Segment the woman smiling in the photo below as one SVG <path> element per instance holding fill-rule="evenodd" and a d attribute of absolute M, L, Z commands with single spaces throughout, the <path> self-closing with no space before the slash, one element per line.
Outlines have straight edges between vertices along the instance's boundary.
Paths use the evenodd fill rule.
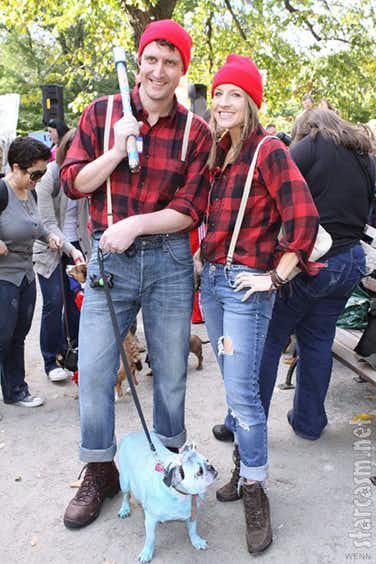
<path fill-rule="evenodd" d="M 261 105 L 263 92 L 261 75 L 251 58 L 230 54 L 225 64 L 216 74 L 213 81 L 211 127 L 214 141 L 209 161 L 212 177 L 212 186 L 208 210 L 207 234 L 202 244 L 201 253 L 205 263 L 202 276 L 202 301 L 208 333 L 223 376 L 228 407 L 226 425 L 235 433 L 234 470 L 230 482 L 216 492 L 218 501 L 234 501 L 243 496 L 246 520 L 246 534 L 248 549 L 251 553 L 262 552 L 272 541 L 272 534 L 268 499 L 263 486 L 268 474 L 266 420 L 259 393 L 259 369 L 261 356 L 275 297 L 275 290 L 287 282 L 287 278 L 298 262 L 303 268 L 308 269 L 307 258 L 311 253 L 318 227 L 318 215 L 306 184 L 283 143 L 274 138 L 262 139 L 267 136 L 258 119 L 258 109 Z M 249 196 L 244 201 L 244 216 L 237 234 L 236 225 L 247 176 L 255 153 L 258 154 Z M 283 235 L 278 244 L 278 235 L 282 227 Z"/>

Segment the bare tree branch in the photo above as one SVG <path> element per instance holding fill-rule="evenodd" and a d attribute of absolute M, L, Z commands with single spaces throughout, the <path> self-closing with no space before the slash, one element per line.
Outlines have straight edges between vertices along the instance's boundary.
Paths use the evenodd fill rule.
<path fill-rule="evenodd" d="M 225 0 L 225 4 L 232 17 L 237 28 L 243 40 L 248 43 L 248 40 L 246 34 L 243 29 L 240 22 L 235 13 L 233 9 L 229 0 Z"/>
<path fill-rule="evenodd" d="M 321 41 L 322 39 L 315 31 L 312 24 L 311 23 L 306 17 L 302 15 L 301 11 L 296 8 L 292 6 L 289 0 L 284 0 L 284 4 L 286 8 L 290 13 L 295 14 L 299 14 L 306 26 L 317 41 Z"/>
<path fill-rule="evenodd" d="M 207 21 L 207 28 L 208 32 L 207 34 L 208 42 L 207 40 L 208 45 L 209 59 L 209 71 L 212 76 L 213 70 L 214 56 L 213 52 L 212 39 L 212 24 L 213 12 L 211 11 L 210 10 L 209 15 Z"/>

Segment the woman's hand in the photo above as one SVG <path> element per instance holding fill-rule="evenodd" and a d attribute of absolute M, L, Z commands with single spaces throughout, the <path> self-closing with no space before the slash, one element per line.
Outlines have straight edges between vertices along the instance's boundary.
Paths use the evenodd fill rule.
<path fill-rule="evenodd" d="M 193 256 L 194 269 L 195 273 L 197 276 L 201 276 L 204 266 L 204 265 L 201 254 L 201 249 L 199 248 Z"/>
<path fill-rule="evenodd" d="M 4 256 L 8 255 L 8 249 L 6 244 L 1 240 L 0 241 L 0 256 Z"/>
<path fill-rule="evenodd" d="M 80 264 L 85 263 L 85 260 L 83 255 L 82 252 L 74 247 L 71 253 L 71 256 L 75 264 Z"/>
<path fill-rule="evenodd" d="M 62 241 L 60 239 L 57 235 L 53 233 L 49 233 L 48 238 L 48 244 L 50 249 L 53 250 L 57 251 L 57 250 L 61 249 L 62 245 Z"/>
<path fill-rule="evenodd" d="M 240 272 L 235 279 L 235 291 L 237 292 L 246 288 L 250 289 L 246 292 L 241 301 L 243 302 L 249 299 L 252 294 L 256 292 L 261 292 L 270 291 L 273 285 L 272 280 L 270 274 L 258 275 L 246 272 Z"/>

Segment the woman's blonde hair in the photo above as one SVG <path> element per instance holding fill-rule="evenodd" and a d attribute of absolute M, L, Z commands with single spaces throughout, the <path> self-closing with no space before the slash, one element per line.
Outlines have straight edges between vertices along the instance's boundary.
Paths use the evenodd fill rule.
<path fill-rule="evenodd" d="M 240 152 L 244 142 L 248 137 L 250 133 L 256 129 L 259 123 L 258 113 L 258 109 L 255 103 L 249 95 L 242 90 L 243 93 L 247 101 L 245 112 L 244 123 L 242 130 L 240 141 L 233 155 L 233 160 L 236 160 Z M 212 144 L 208 159 L 208 165 L 210 170 L 215 166 L 217 154 L 217 145 L 227 131 L 228 130 L 220 130 L 216 121 L 212 109 L 211 112 L 209 124 L 212 136 Z"/>
<path fill-rule="evenodd" d="M 72 142 L 74 136 L 76 132 L 76 128 L 72 128 L 65 133 L 60 142 L 58 148 L 56 152 L 56 163 L 57 163 L 59 167 L 61 167 L 64 161 L 69 148 Z"/>
<path fill-rule="evenodd" d="M 335 143 L 353 151 L 359 151 L 366 154 L 371 153 L 375 150 L 375 138 L 370 128 L 364 125 L 359 124 L 355 125 L 348 122 L 343 119 L 332 110 L 324 109 L 312 109 L 304 112 L 295 122 L 292 133 L 293 140 L 292 144 L 296 144 L 300 140 L 308 135 L 315 139 L 319 133 L 326 139 L 330 139 Z"/>

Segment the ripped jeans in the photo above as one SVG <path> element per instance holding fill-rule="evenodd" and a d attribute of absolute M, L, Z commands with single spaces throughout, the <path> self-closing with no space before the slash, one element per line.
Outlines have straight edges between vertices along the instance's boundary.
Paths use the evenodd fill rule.
<path fill-rule="evenodd" d="M 234 264 L 228 272 L 223 265 L 207 263 L 204 268 L 201 285 L 201 301 L 204 311 L 207 330 L 214 351 L 223 376 L 229 413 L 226 421 L 234 432 L 239 448 L 241 462 L 240 473 L 241 477 L 262 482 L 266 479 L 268 466 L 266 417 L 261 403 L 259 389 L 259 371 L 262 354 L 276 293 L 262 292 L 255 293 L 245 302 L 240 301 L 247 291 L 234 292 L 233 286 L 236 275 L 243 271 L 262 274 L 261 271 Z"/>

